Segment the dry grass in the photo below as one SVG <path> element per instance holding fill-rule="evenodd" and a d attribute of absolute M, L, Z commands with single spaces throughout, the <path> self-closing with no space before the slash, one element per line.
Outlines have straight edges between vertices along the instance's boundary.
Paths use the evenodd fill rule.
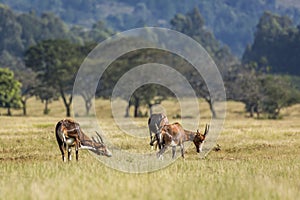
<path fill-rule="evenodd" d="M 180 158 L 168 167 L 151 173 L 135 174 L 124 173 L 108 167 L 86 151 L 81 151 L 78 163 L 74 161 L 67 163 L 63 163 L 54 136 L 54 127 L 56 122 L 64 117 L 64 110 L 59 101 L 50 105 L 51 111 L 50 116 L 43 116 L 40 105 L 32 99 L 29 105 L 29 117 L 16 116 L 12 117 L 1 116 L 0 143 L 0 199 L 139 199 L 293 199 L 297 199 L 300 194 L 300 142 L 299 105 L 284 110 L 282 120 L 258 120 L 247 118 L 246 114 L 242 112 L 243 104 L 232 102 L 227 103 L 227 115 L 223 131 L 217 142 L 221 145 L 221 151 L 210 153 L 206 159 L 200 159 L 193 148 L 188 148 L 185 161 Z M 113 122 L 110 117 L 108 101 L 100 100 L 97 104 L 96 110 L 97 114 L 103 113 L 100 123 L 112 143 L 118 143 L 122 149 L 134 152 L 149 152 L 148 138 L 140 138 L 140 143 L 132 144 L 134 137 L 125 135 L 115 126 L 110 126 Z M 201 116 L 201 128 L 209 120 L 210 116 L 206 102 L 200 102 Z M 163 105 L 168 111 L 168 117 L 177 114 L 176 101 L 166 101 Z M 135 124 L 140 127 L 146 126 L 146 119 L 134 119 Z M 34 110 L 39 111 L 32 114 Z"/>

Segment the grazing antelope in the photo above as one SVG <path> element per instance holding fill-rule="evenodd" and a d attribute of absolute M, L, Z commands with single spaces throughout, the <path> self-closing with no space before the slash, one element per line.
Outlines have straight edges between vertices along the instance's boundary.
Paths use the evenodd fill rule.
<path fill-rule="evenodd" d="M 156 141 L 156 148 L 158 144 L 159 149 L 161 149 L 161 145 L 159 141 L 159 137 L 162 129 L 164 125 L 169 124 L 169 123 L 168 119 L 166 115 L 162 113 L 157 113 L 159 114 L 152 114 L 148 120 L 148 124 L 150 136 L 150 146 L 153 146 Z M 154 137 L 153 135 L 154 133 Z"/>
<path fill-rule="evenodd" d="M 204 143 L 205 138 L 209 131 L 209 125 L 206 125 L 205 131 L 202 135 L 197 129 L 197 132 L 194 132 L 183 129 L 183 127 L 177 122 L 172 124 L 166 125 L 162 128 L 160 139 L 161 145 L 162 143 L 162 147 L 160 150 L 157 154 L 157 157 L 161 159 L 163 158 L 162 155 L 169 146 L 173 147 L 172 148 L 172 156 L 173 160 L 175 158 L 176 150 L 176 146 L 180 146 L 181 150 L 181 154 L 184 159 L 184 142 L 189 141 L 193 141 L 196 147 L 196 149 L 198 153 L 202 151 L 203 141 Z"/>
<path fill-rule="evenodd" d="M 209 132 L 209 126 L 207 123 L 205 129 L 204 134 L 202 134 L 198 131 L 200 130 L 197 130 L 196 134 L 193 140 L 193 142 L 195 145 L 197 153 L 198 153 L 202 152 L 202 148 L 203 148 L 204 141 L 208 132 Z"/>
<path fill-rule="evenodd" d="M 64 119 L 59 121 L 56 125 L 55 131 L 57 143 L 58 143 L 62 156 L 63 161 L 66 161 L 65 156 L 65 152 L 67 149 L 68 153 L 68 159 L 70 162 L 71 158 L 71 147 L 75 147 L 76 155 L 76 159 L 78 162 L 78 150 L 81 149 L 87 149 L 99 155 L 104 155 L 110 157 L 112 156 L 111 152 L 108 150 L 104 143 L 102 138 L 99 133 L 96 132 L 96 133 L 98 137 L 97 138 L 93 137 L 91 138 L 84 134 L 78 123 L 70 119 Z"/>

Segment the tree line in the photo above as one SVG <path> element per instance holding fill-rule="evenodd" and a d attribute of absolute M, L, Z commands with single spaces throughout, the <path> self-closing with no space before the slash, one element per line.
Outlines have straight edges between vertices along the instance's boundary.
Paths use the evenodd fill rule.
<path fill-rule="evenodd" d="M 64 34 L 60 37 L 54 35 L 44 38 L 37 38 L 37 33 L 43 29 L 38 30 L 38 24 L 33 31 L 20 29 L 19 38 L 28 38 L 19 40 L 23 47 L 23 53 L 11 51 L 6 53 L 15 56 L 10 64 L 6 65 L 11 67 L 15 74 L 8 69 L 1 69 L 0 76 L 1 87 L 0 106 L 8 109 L 7 115 L 11 115 L 11 108 L 23 108 L 24 115 L 26 115 L 26 102 L 31 96 L 36 96 L 45 104 L 44 113 L 49 113 L 48 103 L 61 97 L 66 109 L 66 115 L 70 117 L 70 107 L 72 103 L 72 89 L 78 68 L 84 59 L 97 43 L 113 33 L 111 29 L 107 28 L 103 22 L 97 22 L 89 31 L 77 26 L 68 28 L 63 23 L 49 23 L 53 21 L 60 19 L 48 13 L 49 20 L 43 21 L 43 16 L 39 17 L 33 13 L 23 14 L 22 20 L 26 21 L 26 17 L 36 17 L 43 27 L 49 24 L 49 33 L 57 34 L 60 30 Z M 277 56 L 289 52 L 283 48 L 290 48 L 289 43 L 280 45 L 281 49 L 272 49 L 268 51 L 260 51 L 255 47 L 256 43 L 266 46 L 270 44 L 270 34 L 274 35 L 273 39 L 281 36 L 292 29 L 296 30 L 288 20 L 275 14 L 265 13 L 259 22 L 256 31 L 254 43 L 246 49 L 242 62 L 231 53 L 230 48 L 219 42 L 211 31 L 206 28 L 205 21 L 197 7 L 184 14 L 177 14 L 169 21 L 172 29 L 179 31 L 191 37 L 200 43 L 208 52 L 217 64 L 224 80 L 228 99 L 244 102 L 246 111 L 253 117 L 256 112 L 258 117 L 264 115 L 270 118 L 279 118 L 282 108 L 298 103 L 300 99 L 299 90 L 299 78 L 295 76 L 282 75 L 282 71 L 270 70 L 276 69 L 277 65 L 273 65 L 269 56 Z M 102 76 L 96 93 L 97 97 L 109 98 L 113 88 L 119 78 L 133 66 L 149 63 L 158 59 L 168 66 L 172 66 L 188 79 L 198 96 L 205 99 L 209 105 L 213 117 L 217 117 L 213 107 L 215 99 L 211 99 L 206 86 L 204 82 L 189 64 L 183 59 L 158 50 L 146 49 L 146 50 L 131 52 L 122 56 L 112 63 Z M 141 106 L 145 106 L 151 110 L 152 106 L 160 103 L 167 98 L 173 95 L 168 89 L 157 85 L 145 85 L 134 93 L 128 103 L 128 110 L 133 105 L 135 118 L 146 114 L 140 112 Z M 290 73 L 295 75 L 294 68 L 288 63 L 282 63 L 281 67 L 285 67 L 283 73 Z M 86 104 L 86 114 L 89 114 L 92 96 L 86 96 L 82 95 Z M 16 70 L 16 60 L 24 66 Z M 11 12 L 7 8 L 3 8 L 7 14 Z M 265 43 L 256 41 L 261 41 L 261 38 L 265 38 Z M 269 72 L 278 72 L 276 76 Z M 296 39 L 292 44 L 297 45 Z M 8 22 L 4 20 L 6 28 Z M 276 26 L 274 31 L 271 27 Z M 27 39 L 31 40 L 31 45 Z M 2 31 L 2 34 L 8 34 Z"/>

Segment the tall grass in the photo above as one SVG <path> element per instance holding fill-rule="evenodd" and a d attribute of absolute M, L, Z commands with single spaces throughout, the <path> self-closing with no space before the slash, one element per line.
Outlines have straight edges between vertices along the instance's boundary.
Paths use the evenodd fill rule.
<path fill-rule="evenodd" d="M 219 137 L 217 143 L 221 145 L 221 151 L 213 151 L 204 159 L 200 159 L 191 145 L 186 151 L 186 159 L 178 159 L 168 167 L 149 173 L 136 174 L 125 173 L 109 168 L 87 151 L 80 151 L 78 163 L 74 160 L 67 163 L 62 163 L 60 153 L 55 140 L 54 129 L 55 123 L 65 115 L 58 102 L 52 105 L 49 117 L 35 112 L 28 117 L 17 116 L 11 117 L 1 116 L 0 141 L 0 199 L 298 199 L 300 192 L 300 143 L 299 104 L 284 111 L 284 118 L 280 120 L 258 120 L 247 118 L 245 113 L 241 112 L 243 105 L 233 102 L 228 102 L 228 110 L 223 132 Z M 101 124 L 105 130 L 111 132 L 113 136 L 106 138 L 115 143 L 120 143 L 120 147 L 135 152 L 150 152 L 148 138 L 140 139 L 140 143 L 132 144 L 134 137 L 124 136 L 116 126 L 111 126 L 112 121 L 108 113 L 103 118 Z M 209 111 L 205 102 L 200 102 L 204 114 L 201 123 L 201 128 L 209 119 Z M 169 101 L 164 104 L 176 115 L 175 102 Z M 145 119 L 134 119 L 139 126 L 146 126 Z M 100 103 L 103 109 L 107 110 L 108 103 L 102 100 Z"/>

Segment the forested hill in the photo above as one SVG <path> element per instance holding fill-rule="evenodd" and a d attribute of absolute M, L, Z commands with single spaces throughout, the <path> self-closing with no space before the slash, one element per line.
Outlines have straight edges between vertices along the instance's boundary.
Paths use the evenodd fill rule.
<path fill-rule="evenodd" d="M 214 32 L 216 38 L 231 48 L 232 52 L 239 56 L 243 54 L 245 47 L 252 42 L 255 28 L 263 12 L 267 10 L 282 15 L 288 15 L 297 25 L 300 21 L 300 2 L 289 0 L 200 0 L 191 0 L 187 1 L 177 0 L 147 0 L 143 1 L 133 0 L 45 0 L 37 0 L 0 0 L 0 3 L 8 5 L 14 10 L 21 12 L 28 12 L 33 10 L 39 15 L 47 11 L 53 12 L 68 24 L 77 24 L 89 27 L 100 20 L 106 21 L 106 24 L 115 30 L 120 31 L 143 26 L 158 26 L 169 27 L 171 19 L 178 13 L 186 13 L 195 7 L 198 7 L 205 20 L 206 26 Z"/>

